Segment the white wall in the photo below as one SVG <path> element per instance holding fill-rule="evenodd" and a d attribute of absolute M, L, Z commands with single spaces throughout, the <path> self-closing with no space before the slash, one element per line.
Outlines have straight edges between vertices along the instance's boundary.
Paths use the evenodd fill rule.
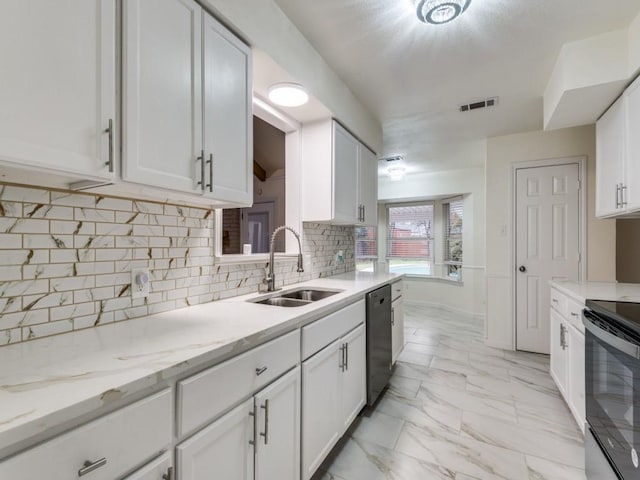
<path fill-rule="evenodd" d="M 204 0 L 207 6 L 251 45 L 264 51 L 287 72 L 305 86 L 311 94 L 323 104 L 358 137 L 376 151 L 382 151 L 382 128 L 380 123 L 359 101 L 314 48 L 281 10 L 273 0 Z"/>
<path fill-rule="evenodd" d="M 629 74 L 632 78 L 640 69 L 640 12 L 630 25 L 628 33 L 629 43 Z"/>
<path fill-rule="evenodd" d="M 380 261 L 386 257 L 386 233 L 385 203 L 408 201 L 422 198 L 452 196 L 464 193 L 463 216 L 463 259 L 462 284 L 432 279 L 406 279 L 405 298 L 410 301 L 432 304 L 443 305 L 454 310 L 482 317 L 485 310 L 485 188 L 484 168 L 470 168 L 448 171 L 407 175 L 403 182 L 392 182 L 385 176 L 379 177 L 380 219 L 379 236 L 380 240 L 379 255 Z M 443 246 L 439 240 L 435 245 L 436 263 L 442 262 Z M 478 142 L 476 155 L 486 155 L 486 142 Z M 443 230 L 437 226 L 442 223 L 441 214 L 437 208 L 436 226 L 436 233 Z"/>
<path fill-rule="evenodd" d="M 524 133 L 488 139 L 486 166 L 486 209 L 488 213 L 486 221 L 487 298 L 486 331 L 487 343 L 494 346 L 510 349 L 514 348 L 514 322 L 512 294 L 513 270 L 513 250 L 512 200 L 510 186 L 513 164 L 519 162 L 574 156 L 588 156 L 587 175 L 587 279 L 593 281 L 615 281 L 615 220 L 600 220 L 595 218 L 595 126 L 586 126 L 545 132 L 541 131 Z"/>

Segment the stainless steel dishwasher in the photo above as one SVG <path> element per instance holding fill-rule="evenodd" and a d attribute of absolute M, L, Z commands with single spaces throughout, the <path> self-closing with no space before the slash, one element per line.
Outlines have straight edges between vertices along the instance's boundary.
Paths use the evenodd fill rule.
<path fill-rule="evenodd" d="M 372 406 L 388 383 L 392 372 L 392 362 L 391 311 L 392 295 L 390 284 L 366 294 L 367 349 L 367 405 Z"/>

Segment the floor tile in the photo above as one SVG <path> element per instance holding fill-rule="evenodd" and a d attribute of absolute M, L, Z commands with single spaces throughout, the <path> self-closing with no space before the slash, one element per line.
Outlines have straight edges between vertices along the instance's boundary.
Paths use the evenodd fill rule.
<path fill-rule="evenodd" d="M 355 422 L 355 426 L 350 431 L 350 435 L 354 438 L 356 438 L 376 444 L 386 448 L 393 449 L 399 436 L 404 424 L 404 420 L 376 411 L 366 412 Z"/>
<path fill-rule="evenodd" d="M 429 355 L 407 351 L 403 351 L 398 357 L 398 361 L 419 365 L 425 366 L 429 365 L 433 357 Z"/>
<path fill-rule="evenodd" d="M 581 468 L 576 468 L 554 462 L 548 460 L 526 455 L 526 462 L 528 466 L 530 480 L 585 480 L 585 471 Z"/>

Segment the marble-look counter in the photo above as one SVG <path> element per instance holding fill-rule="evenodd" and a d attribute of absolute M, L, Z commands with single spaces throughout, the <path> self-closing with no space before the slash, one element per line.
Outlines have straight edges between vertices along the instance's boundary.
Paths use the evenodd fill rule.
<path fill-rule="evenodd" d="M 302 326 L 363 297 L 365 293 L 402 276 L 391 274 L 357 273 L 353 272 L 287 286 L 285 290 L 303 287 L 316 287 L 343 291 L 328 298 L 301 307 L 289 308 L 250 303 L 245 300 L 265 294 L 253 294 L 176 310 L 141 318 L 0 348 L 0 451 L 102 408 L 108 403 L 134 397 L 138 393 L 200 366 L 216 363 Z"/>
<path fill-rule="evenodd" d="M 618 301 L 640 302 L 640 284 L 631 284 L 608 282 L 585 282 L 563 281 L 551 281 L 550 285 L 566 295 L 581 303 L 585 303 L 587 299 Z"/>

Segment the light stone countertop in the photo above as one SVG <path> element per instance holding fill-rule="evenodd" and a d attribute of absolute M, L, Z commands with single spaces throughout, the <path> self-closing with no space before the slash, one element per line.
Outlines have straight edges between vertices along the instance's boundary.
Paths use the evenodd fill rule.
<path fill-rule="evenodd" d="M 0 348 L 0 452 L 12 446 L 102 408 L 110 402 L 131 398 L 135 399 L 136 395 L 182 373 L 217 363 L 318 319 L 363 297 L 365 293 L 402 277 L 395 274 L 354 272 L 286 286 L 284 290 L 312 287 L 345 291 L 302 307 L 288 308 L 250 303 L 245 300 L 265 294 L 252 294 L 185 308 L 104 326 L 64 334 Z"/>
<path fill-rule="evenodd" d="M 579 302 L 584 304 L 587 299 L 598 300 L 640 302 L 640 284 L 632 284 L 608 282 L 586 282 L 564 281 L 552 281 L 548 283 L 561 292 Z"/>

